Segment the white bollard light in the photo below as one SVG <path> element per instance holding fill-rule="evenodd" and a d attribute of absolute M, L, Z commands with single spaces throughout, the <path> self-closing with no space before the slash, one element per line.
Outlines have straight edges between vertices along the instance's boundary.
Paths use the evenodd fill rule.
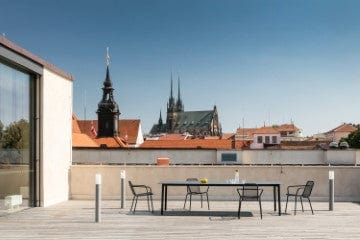
<path fill-rule="evenodd" d="M 334 207 L 334 171 L 329 171 L 329 211 L 333 211 Z"/>
<path fill-rule="evenodd" d="M 95 177 L 95 222 L 100 222 L 101 220 L 101 174 L 96 174 Z"/>
<path fill-rule="evenodd" d="M 120 174 L 121 182 L 121 208 L 123 209 L 125 206 L 125 188 L 126 190 L 125 186 L 126 172 L 125 170 L 121 170 Z"/>

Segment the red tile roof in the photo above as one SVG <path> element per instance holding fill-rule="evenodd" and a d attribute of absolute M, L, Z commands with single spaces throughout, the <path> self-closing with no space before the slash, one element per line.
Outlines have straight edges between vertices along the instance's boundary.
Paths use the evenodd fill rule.
<path fill-rule="evenodd" d="M 345 123 L 335 128 L 328 132 L 352 132 L 357 130 L 358 129 L 351 124 L 345 124 Z"/>
<path fill-rule="evenodd" d="M 99 146 L 95 141 L 85 134 L 79 133 L 72 133 L 72 146 L 75 147 L 99 147 Z"/>
<path fill-rule="evenodd" d="M 98 145 L 98 146 L 102 147 L 102 145 L 103 145 L 108 148 L 114 148 L 127 147 L 127 146 L 123 141 L 123 140 L 118 137 L 100 137 L 102 138 L 97 138 L 93 139 Z"/>
<path fill-rule="evenodd" d="M 276 127 L 276 131 L 277 130 L 281 132 L 294 132 L 298 130 L 300 130 L 293 124 L 283 124 L 278 127 Z"/>
<path fill-rule="evenodd" d="M 190 139 L 186 140 L 147 140 L 139 147 L 144 148 L 171 148 L 178 149 L 176 148 L 187 149 L 200 149 L 198 148 L 205 149 L 233 149 L 233 142 L 232 140 L 224 139 L 219 139 L 215 140 L 211 139 Z M 244 142 L 242 141 L 235 141 L 235 145 L 236 149 L 239 149 L 245 146 Z"/>
<path fill-rule="evenodd" d="M 164 135 L 159 137 L 158 140 L 185 140 L 187 137 L 187 135 L 181 134 L 166 134 Z"/>
<path fill-rule="evenodd" d="M 81 132 L 78 122 L 77 118 L 73 115 L 72 118 L 72 133 L 81 133 Z"/>
<path fill-rule="evenodd" d="M 215 140 L 220 139 L 220 136 L 205 136 L 204 139 L 209 140 Z"/>
<path fill-rule="evenodd" d="M 123 120 L 119 120 L 118 127 L 119 125 L 120 138 L 124 139 L 128 144 L 136 144 L 140 126 L 140 120 L 138 119 L 121 119 Z"/>
<path fill-rule="evenodd" d="M 238 128 L 236 132 L 236 134 L 241 135 L 243 135 L 252 136 L 254 133 L 258 128 Z"/>
<path fill-rule="evenodd" d="M 236 133 L 223 133 L 221 137 L 223 139 L 230 139 L 234 138 L 235 134 Z"/>
<path fill-rule="evenodd" d="M 256 134 L 279 134 L 279 130 L 278 132 L 275 128 L 271 127 L 263 127 L 256 129 L 257 130 L 253 133 Z"/>
<path fill-rule="evenodd" d="M 119 120 L 118 127 L 119 125 L 120 138 L 124 139 L 128 144 L 136 144 L 140 126 L 140 120 L 136 119 L 130 119 L 128 120 Z M 92 138 L 94 138 L 93 134 L 91 133 L 91 129 L 93 125 L 97 132 L 98 128 L 98 120 L 77 120 L 78 125 L 81 132 L 87 135 Z"/>

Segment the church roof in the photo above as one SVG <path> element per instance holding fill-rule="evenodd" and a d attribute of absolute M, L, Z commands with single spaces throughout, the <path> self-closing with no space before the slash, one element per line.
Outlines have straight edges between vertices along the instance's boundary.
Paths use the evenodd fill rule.
<path fill-rule="evenodd" d="M 207 127 L 211 123 L 213 114 L 215 112 L 212 110 L 208 111 L 195 111 L 177 112 L 176 115 L 176 120 L 175 129 L 179 129 L 196 128 Z"/>
<path fill-rule="evenodd" d="M 151 129 L 150 132 L 150 134 L 165 133 L 166 131 L 166 124 L 164 124 L 160 126 L 158 124 L 154 124 Z"/>

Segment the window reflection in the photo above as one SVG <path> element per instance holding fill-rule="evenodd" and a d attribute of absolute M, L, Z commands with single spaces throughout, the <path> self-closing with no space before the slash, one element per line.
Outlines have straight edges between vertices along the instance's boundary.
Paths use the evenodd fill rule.
<path fill-rule="evenodd" d="M 30 75 L 20 71 L 5 64 L 0 62 L 0 210 L 5 211 L 10 208 L 17 208 L 17 205 L 11 206 L 14 202 L 8 202 L 16 199 L 18 204 L 20 195 L 21 201 L 20 207 L 28 205 L 29 194 L 30 170 Z M 12 196 L 18 196 L 13 199 Z"/>

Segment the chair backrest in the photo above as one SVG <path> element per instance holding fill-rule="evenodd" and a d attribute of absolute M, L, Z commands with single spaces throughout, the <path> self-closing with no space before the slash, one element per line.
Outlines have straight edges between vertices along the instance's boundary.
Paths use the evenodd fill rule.
<path fill-rule="evenodd" d="M 314 185 L 314 181 L 307 181 L 307 182 L 304 188 L 302 195 L 302 197 L 306 197 L 306 198 L 310 196 Z"/>
<path fill-rule="evenodd" d="M 134 196 L 135 194 L 136 196 L 136 194 L 135 190 L 131 181 L 128 181 L 130 188 Z"/>
<path fill-rule="evenodd" d="M 259 188 L 257 184 L 245 184 L 247 185 L 243 185 L 241 189 L 241 194 L 243 197 L 250 198 L 254 198 L 254 199 L 259 197 Z"/>
<path fill-rule="evenodd" d="M 188 186 L 187 188 L 187 192 L 190 193 L 199 193 L 200 191 L 200 186 Z M 189 182 L 198 182 L 200 181 L 196 178 L 187 178 L 186 181 Z"/>

